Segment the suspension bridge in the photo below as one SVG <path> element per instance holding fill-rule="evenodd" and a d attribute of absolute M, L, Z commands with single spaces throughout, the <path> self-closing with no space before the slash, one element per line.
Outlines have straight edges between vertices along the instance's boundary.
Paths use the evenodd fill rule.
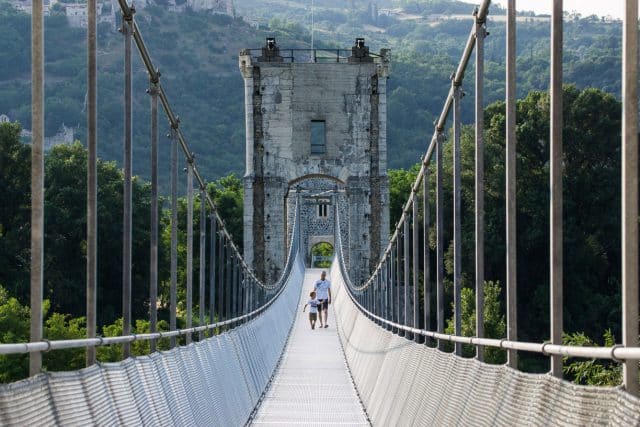
<path fill-rule="evenodd" d="M 516 184 L 515 81 L 516 0 L 508 0 L 506 25 L 505 220 L 506 294 L 506 336 L 487 339 L 483 330 L 484 242 L 484 43 L 491 1 L 486 0 L 474 10 L 472 27 L 417 176 L 390 239 L 382 232 L 386 214 L 361 208 L 365 199 L 375 208 L 385 201 L 384 170 L 378 170 L 386 153 L 385 140 L 369 158 L 365 195 L 352 206 L 345 203 L 351 181 L 335 176 L 318 187 L 306 187 L 296 178 L 282 194 L 287 208 L 285 218 L 271 229 L 265 201 L 274 189 L 266 184 L 269 164 L 255 163 L 269 148 L 251 144 L 258 152 L 247 153 L 251 192 L 249 226 L 245 225 L 245 254 L 240 253 L 218 213 L 187 142 L 135 20 L 135 10 L 124 0 L 119 0 L 125 49 L 124 94 L 123 335 L 105 338 L 97 335 L 97 178 L 96 1 L 88 0 L 87 192 L 87 338 L 52 342 L 43 338 L 44 130 L 43 1 L 32 1 L 32 63 L 31 320 L 30 343 L 0 343 L 0 354 L 29 353 L 30 378 L 0 386 L 0 424 L 5 425 L 465 425 L 640 425 L 638 318 L 638 0 L 625 0 L 622 63 L 622 203 L 620 207 L 622 222 L 622 341 L 613 347 L 563 346 L 562 33 L 563 0 L 554 0 L 551 22 L 549 205 L 540 208 L 550 211 L 550 341 L 526 342 L 518 340 L 516 280 Z M 131 57 L 134 43 L 149 75 L 151 106 L 152 187 L 149 307 L 150 333 L 133 335 L 131 309 L 132 182 L 131 171 L 132 142 Z M 474 237 L 476 336 L 463 336 L 461 329 L 461 119 L 462 89 L 468 64 L 475 54 L 475 150 Z M 169 121 L 171 145 L 171 260 L 170 331 L 158 331 L 158 113 L 160 104 Z M 301 309 L 320 272 L 310 266 L 309 209 L 317 209 L 317 216 L 330 219 L 331 229 L 319 231 L 336 249 L 328 275 L 333 287 L 327 328 L 311 330 Z M 349 52 L 305 52 L 306 67 L 319 65 L 328 58 L 348 70 L 377 70 L 376 79 L 364 81 L 369 105 L 367 123 L 361 133 L 380 142 L 386 128 L 373 116 L 384 109 L 385 52 L 371 56 L 360 38 Z M 281 70 L 295 65 L 300 52 L 280 53 L 270 39 L 259 57 L 249 50 L 241 52 L 241 69 L 245 76 L 248 139 L 264 135 L 255 129 L 256 117 L 269 113 L 269 98 L 281 105 L 287 96 L 260 86 L 258 71 L 269 74 L 265 62 Z M 562 379 L 563 357 L 612 360 L 623 365 L 621 387 L 580 386 Z M 187 275 L 185 283 L 177 283 L 178 165 L 181 157 L 187 167 Z M 444 216 L 452 214 L 454 334 L 445 333 Z M 66 372 L 43 372 L 42 353 L 86 347 L 86 369 Z M 200 191 L 200 226 L 199 322 L 193 326 L 194 191 Z M 452 123 L 453 163 L 453 212 L 443 208 L 443 148 L 449 119 Z M 550 359 L 550 372 L 539 374 L 520 372 L 517 363 L 519 352 L 537 353 Z M 96 346 L 123 345 L 124 360 L 110 363 L 96 363 Z M 177 286 L 186 288 L 186 328 L 177 329 Z M 507 351 L 507 362 L 501 366 L 484 363 L 484 353 L 489 347 Z M 131 357 L 131 343 L 150 341 L 149 355 Z M 330 149 L 323 139 L 310 147 L 320 156 Z M 367 218 L 367 227 L 352 233 L 355 216 Z M 462 345 L 475 346 L 475 358 L 462 357 Z M 282 264 L 265 258 L 279 247 L 282 252 Z M 171 349 L 157 352 L 157 341 L 169 338 Z M 310 126 L 323 128 L 323 120 L 311 120 Z M 257 180 L 258 166 L 267 168 Z M 268 77 L 281 83 L 287 76 Z M 435 241 L 435 254 L 426 242 Z"/>

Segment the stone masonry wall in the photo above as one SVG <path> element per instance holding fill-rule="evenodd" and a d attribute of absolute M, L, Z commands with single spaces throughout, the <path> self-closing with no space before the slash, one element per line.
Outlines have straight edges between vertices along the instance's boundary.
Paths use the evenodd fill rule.
<path fill-rule="evenodd" d="M 344 202 L 344 220 L 348 221 L 343 237 L 344 251 L 350 260 L 353 280 L 365 279 L 388 239 L 388 189 L 386 173 L 386 79 L 388 72 L 386 62 L 326 63 L 260 62 L 248 50 L 240 54 L 240 69 L 245 79 L 245 104 L 247 135 L 247 166 L 245 174 L 245 213 L 244 234 L 246 258 L 269 283 L 276 280 L 285 261 L 287 228 L 290 224 L 287 218 L 288 202 L 302 180 L 314 178 L 327 178 L 330 186 L 341 185 Z M 313 215 L 305 215 L 305 210 L 318 208 L 316 204 L 304 203 L 302 215 L 312 236 L 328 236 L 333 219 L 320 221 Z M 320 155 L 311 153 L 311 121 L 325 121 L 326 152 Z M 321 222 L 327 227 L 318 227 Z"/>

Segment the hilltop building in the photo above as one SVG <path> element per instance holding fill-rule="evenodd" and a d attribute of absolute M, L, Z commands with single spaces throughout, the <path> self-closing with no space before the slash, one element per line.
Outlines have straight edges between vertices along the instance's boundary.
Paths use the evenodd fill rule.
<path fill-rule="evenodd" d="M 234 9 L 232 0 L 188 0 L 184 1 L 176 0 L 165 0 L 161 3 L 157 0 L 139 0 L 135 2 L 136 9 L 143 9 L 147 6 L 152 5 L 161 5 L 171 11 L 179 13 L 183 12 L 188 9 L 213 13 L 233 16 Z M 86 3 L 75 3 L 56 0 L 44 0 L 44 14 L 49 15 L 53 6 L 64 11 L 70 27 L 81 28 L 87 28 L 87 24 L 88 16 Z M 120 9 L 117 0 L 97 0 L 97 16 L 98 22 L 106 22 L 115 27 Z M 16 9 L 24 12 L 30 14 L 32 9 L 32 0 L 9 0 L 9 3 Z"/>

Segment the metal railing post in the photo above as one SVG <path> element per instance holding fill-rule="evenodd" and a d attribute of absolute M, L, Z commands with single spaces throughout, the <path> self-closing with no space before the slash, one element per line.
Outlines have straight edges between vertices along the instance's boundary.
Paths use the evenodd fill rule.
<path fill-rule="evenodd" d="M 248 313 L 248 309 L 249 303 L 248 299 L 249 295 L 248 288 L 248 276 L 247 272 L 241 264 L 240 277 L 241 277 L 242 297 L 242 310 L 241 314 L 244 315 Z M 247 322 L 245 320 L 243 323 Z"/>
<path fill-rule="evenodd" d="M 396 279 L 395 275 L 396 265 L 396 258 L 395 254 L 396 254 L 397 241 L 390 247 L 390 254 L 389 277 L 389 302 L 390 300 L 389 309 L 389 319 L 393 322 L 397 321 L 396 317 L 395 294 Z M 395 333 L 395 329 L 390 329 Z"/>
<path fill-rule="evenodd" d="M 475 321 L 476 331 L 476 337 L 484 338 L 484 269 L 485 263 L 484 256 L 484 219 L 485 215 L 484 200 L 484 44 L 486 36 L 485 19 L 479 19 L 476 11 L 475 33 L 476 41 L 476 63 L 475 86 L 476 90 L 475 103 L 475 271 L 476 317 Z M 482 346 L 476 346 L 476 359 L 484 361 L 484 351 Z"/>
<path fill-rule="evenodd" d="M 416 192 L 416 197 L 413 202 L 412 207 L 412 217 L 413 221 L 412 226 L 413 227 L 412 234 L 412 243 L 413 263 L 412 271 L 413 284 L 412 282 L 413 290 L 413 317 L 412 326 L 416 328 L 420 327 L 418 320 L 419 296 L 418 290 L 419 288 L 419 273 L 420 269 L 419 262 L 419 242 L 418 238 L 419 232 L 419 227 L 418 223 L 419 219 L 418 206 L 418 198 Z M 414 340 L 418 339 L 419 335 L 415 335 Z"/>
<path fill-rule="evenodd" d="M 209 294 L 209 317 L 210 315 L 209 323 L 215 323 L 215 309 L 216 287 L 216 245 L 217 224 L 215 210 L 210 216 L 210 244 L 209 267 L 209 285 L 210 289 Z M 210 337 L 214 334 L 214 330 L 210 330 Z"/>
<path fill-rule="evenodd" d="M 385 296 L 386 288 L 385 290 L 386 267 L 386 256 L 383 254 L 381 258 L 381 265 L 378 277 L 378 286 L 379 286 L 377 294 L 377 303 L 378 310 L 376 314 L 381 317 L 385 318 Z M 378 322 L 381 326 L 382 326 L 382 322 Z"/>
<path fill-rule="evenodd" d="M 187 250 L 186 283 L 186 328 L 192 328 L 193 284 L 193 211 L 194 207 L 193 192 L 193 158 L 187 160 L 187 226 Z M 192 334 L 186 334 L 186 345 L 190 344 L 192 340 Z"/>
<path fill-rule="evenodd" d="M 404 285 L 402 274 L 403 272 L 403 255 L 402 251 L 403 247 L 402 240 L 403 238 L 401 229 L 398 230 L 396 245 L 396 294 L 397 292 L 396 299 L 397 304 L 396 315 L 396 322 L 402 325 L 404 321 L 403 316 L 404 312 L 403 305 L 403 300 L 404 290 L 400 290 Z M 400 330 L 396 332 L 401 336 L 404 336 L 404 330 Z"/>
<path fill-rule="evenodd" d="M 516 122 L 516 17 L 515 0 L 508 0 L 507 8 L 506 53 L 506 157 L 506 270 L 507 340 L 517 341 L 517 303 L 516 246 L 516 134 L 515 130 Z M 509 349 L 507 353 L 507 366 L 517 369 L 517 351 Z"/>
<path fill-rule="evenodd" d="M 248 313 L 249 313 L 253 312 L 254 308 L 254 293 L 255 283 L 253 278 L 250 273 L 247 275 L 248 297 Z M 251 320 L 251 316 L 250 318 L 247 320 Z"/>
<path fill-rule="evenodd" d="M 462 335 L 461 326 L 461 291 L 462 287 L 461 280 L 461 250 L 462 246 L 461 223 L 461 123 L 461 99 L 462 93 L 460 84 L 453 82 L 453 119 L 454 123 L 453 130 L 454 132 L 453 139 L 453 217 L 454 261 L 453 287 L 454 289 L 454 315 L 455 335 L 459 336 Z M 462 345 L 459 343 L 455 343 L 455 355 L 462 356 Z"/>
<path fill-rule="evenodd" d="M 369 306 L 368 310 L 372 312 L 372 314 L 375 310 L 375 293 L 376 289 L 375 282 L 377 278 L 374 274 L 373 278 L 374 277 L 370 285 L 367 289 L 369 296 Z"/>
<path fill-rule="evenodd" d="M 371 292 L 372 293 L 371 300 L 371 311 L 372 313 L 377 315 L 378 314 L 377 310 L 378 304 L 378 295 L 379 291 L 380 277 L 379 272 L 376 272 L 370 286 L 372 287 Z"/>
<path fill-rule="evenodd" d="M 376 314 L 381 317 L 385 317 L 384 308 L 384 297 L 386 290 L 385 280 L 386 274 L 386 260 L 387 259 L 383 258 L 382 263 L 380 270 L 380 274 L 378 274 L 378 287 L 379 285 L 378 292 L 378 311 Z M 382 326 L 382 323 L 379 324 Z"/>
<path fill-rule="evenodd" d="M 563 170 L 563 141 L 562 137 L 563 125 L 562 53 L 563 41 L 563 0 L 554 0 L 551 23 L 550 122 L 550 281 L 550 329 L 551 344 L 561 345 L 563 328 L 563 184 L 562 180 Z M 551 375 L 562 379 L 562 356 L 556 355 L 551 357 Z"/>
<path fill-rule="evenodd" d="M 225 284 L 225 251 L 226 247 L 224 234 L 221 231 L 218 241 L 218 264 L 219 268 L 218 305 L 218 321 L 220 322 L 226 319 L 224 311 L 224 299 L 226 295 Z"/>
<path fill-rule="evenodd" d="M 623 27 L 623 61 L 622 92 L 623 103 L 622 122 L 622 260 L 622 342 L 625 347 L 638 347 L 638 179 L 638 19 L 638 0 L 626 0 Z M 623 366 L 623 384 L 627 392 L 638 397 L 638 360 L 627 359 Z"/>
<path fill-rule="evenodd" d="M 97 327 L 97 188 L 97 52 L 97 23 L 96 0 L 88 0 L 87 5 L 87 244 L 86 287 L 87 339 L 96 337 Z M 95 347 L 86 347 L 86 366 L 93 365 L 96 361 L 96 352 Z"/>
<path fill-rule="evenodd" d="M 235 317 L 240 316 L 242 312 L 242 304 L 243 300 L 242 297 L 243 293 L 242 284 L 242 271 L 240 261 L 238 257 L 235 258 L 236 268 L 235 293 L 236 297 L 235 312 Z"/>
<path fill-rule="evenodd" d="M 204 188 L 200 188 L 200 248 L 199 252 L 200 256 L 199 263 L 199 326 L 205 325 L 205 308 L 206 302 L 205 295 L 206 259 L 206 230 L 207 226 L 206 219 L 206 192 Z M 204 331 L 199 331 L 199 339 L 201 342 L 204 338 Z"/>
<path fill-rule="evenodd" d="M 170 262 L 170 330 L 173 331 L 177 329 L 177 247 L 178 208 L 177 204 L 178 168 L 178 145 L 177 128 L 172 125 L 170 130 L 171 156 L 171 237 Z M 170 339 L 170 347 L 173 348 L 176 346 L 176 337 L 171 336 Z"/>
<path fill-rule="evenodd" d="M 240 263 L 238 258 L 234 256 L 235 262 L 235 277 L 234 288 L 235 286 L 234 295 L 235 293 L 234 317 L 239 316 L 241 312 L 242 300 L 241 272 Z"/>
<path fill-rule="evenodd" d="M 31 159 L 31 250 L 30 273 L 30 306 L 31 310 L 30 341 L 41 341 L 43 337 L 43 319 L 42 306 L 43 292 L 44 242 L 44 79 L 45 75 L 44 64 L 44 25 L 43 0 L 32 0 L 31 54 L 32 66 L 32 136 Z M 35 375 L 41 372 L 42 366 L 42 352 L 30 352 L 29 371 L 30 375 Z"/>
<path fill-rule="evenodd" d="M 403 298 L 404 302 L 403 311 L 403 325 L 409 325 L 410 305 L 411 305 L 409 289 L 411 285 L 410 278 L 410 235 L 411 237 L 409 222 L 409 216 L 407 215 L 404 222 L 403 229 L 403 278 L 404 287 Z M 404 332 L 404 336 L 409 337 L 410 334 Z"/>
<path fill-rule="evenodd" d="M 125 46 L 124 71 L 124 129 L 123 162 L 124 177 L 123 192 L 123 260 L 122 282 L 123 292 L 123 334 L 128 336 L 131 332 L 132 321 L 131 310 L 131 291 L 132 241 L 132 67 L 132 56 L 133 15 L 123 15 L 122 32 L 124 36 Z M 126 360 L 130 355 L 130 343 L 123 343 L 123 356 Z"/>
<path fill-rule="evenodd" d="M 258 282 L 252 275 L 251 280 L 251 311 L 255 310 L 257 306 L 256 301 L 256 297 L 258 290 Z"/>
<path fill-rule="evenodd" d="M 377 310 L 376 314 L 381 317 L 385 318 L 385 314 L 384 309 L 385 309 L 384 298 L 385 292 L 386 258 L 384 258 L 380 261 L 382 262 L 380 270 L 378 277 L 378 285 L 377 300 L 376 305 L 377 303 Z M 379 321 L 378 324 L 382 325 Z"/>
<path fill-rule="evenodd" d="M 158 82 L 156 76 L 150 77 L 150 85 L 149 92 L 151 99 L 151 201 L 150 224 L 150 292 L 149 302 L 150 316 L 150 332 L 155 333 L 157 329 L 157 302 L 158 280 L 158 226 L 159 221 L 158 216 L 158 86 Z M 156 339 L 150 340 L 150 352 L 156 352 Z"/>
<path fill-rule="evenodd" d="M 423 305 L 424 329 L 431 331 L 431 309 L 430 264 L 429 231 L 430 224 L 429 195 L 429 167 L 425 165 L 425 173 L 423 179 L 423 238 L 424 242 L 423 257 Z M 425 344 L 430 343 L 430 338 L 425 336 Z"/>
<path fill-rule="evenodd" d="M 238 310 L 237 315 L 240 316 L 244 314 L 245 300 L 244 278 L 244 274 L 240 258 L 238 256 L 237 260 L 238 268 L 237 279 L 238 295 L 237 304 Z"/>
<path fill-rule="evenodd" d="M 231 310 L 230 317 L 234 319 L 237 315 L 238 293 L 238 266 L 237 259 L 233 253 L 231 259 L 232 270 L 231 291 Z"/>
<path fill-rule="evenodd" d="M 443 173 L 442 156 L 444 137 L 441 129 L 437 129 L 436 154 L 436 234 L 437 246 L 436 250 L 437 264 L 436 278 L 437 328 L 437 333 L 444 333 L 444 239 L 443 230 L 444 226 L 443 189 Z M 444 350 L 444 342 L 438 339 L 438 350 Z"/>
<path fill-rule="evenodd" d="M 225 291 L 225 320 L 232 318 L 231 309 L 231 304 L 232 282 L 231 284 L 232 272 L 233 267 L 232 258 L 233 254 L 229 242 L 228 243 L 225 238 L 225 278 L 225 283 L 224 287 Z"/>

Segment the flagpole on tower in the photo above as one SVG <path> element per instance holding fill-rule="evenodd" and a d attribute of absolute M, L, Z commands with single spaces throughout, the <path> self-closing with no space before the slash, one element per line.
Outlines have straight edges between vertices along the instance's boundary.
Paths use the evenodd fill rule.
<path fill-rule="evenodd" d="M 311 48 L 313 51 L 314 47 L 314 0 L 311 0 Z"/>

